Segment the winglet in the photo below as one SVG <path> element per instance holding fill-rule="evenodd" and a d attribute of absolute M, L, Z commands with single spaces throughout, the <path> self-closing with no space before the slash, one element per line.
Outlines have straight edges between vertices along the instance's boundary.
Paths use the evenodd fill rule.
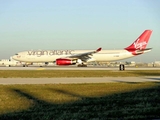
<path fill-rule="evenodd" d="M 95 51 L 97 52 L 101 51 L 102 48 L 99 48 Z"/>

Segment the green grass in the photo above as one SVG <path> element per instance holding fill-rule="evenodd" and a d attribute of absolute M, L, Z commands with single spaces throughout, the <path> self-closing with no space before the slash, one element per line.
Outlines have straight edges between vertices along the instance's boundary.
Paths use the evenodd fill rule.
<path fill-rule="evenodd" d="M 0 70 L 0 78 L 45 78 L 62 77 L 130 77 L 147 76 L 160 76 L 160 70 L 133 70 L 127 71 L 116 71 L 94 70 L 62 70 L 40 70 L 42 71 L 34 70 Z"/>
<path fill-rule="evenodd" d="M 74 119 L 96 119 L 94 120 L 105 119 L 155 119 L 160 118 L 160 113 L 159 115 L 160 107 L 160 83 L 150 83 L 109 83 L 87 84 L 57 84 L 35 85 L 0 85 L 0 120 L 7 119 L 27 119 L 25 120 L 32 119 L 48 120 L 55 119 L 63 120 Z"/>

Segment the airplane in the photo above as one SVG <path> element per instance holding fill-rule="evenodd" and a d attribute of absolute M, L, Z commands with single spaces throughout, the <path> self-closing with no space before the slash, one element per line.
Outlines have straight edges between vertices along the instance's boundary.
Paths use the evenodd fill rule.
<path fill-rule="evenodd" d="M 152 33 L 152 30 L 145 30 L 132 44 L 125 48 L 121 50 L 102 50 L 102 48 L 101 47 L 95 50 L 32 50 L 20 52 L 16 54 L 13 56 L 11 57 L 15 60 L 28 63 L 43 63 L 47 64 L 50 62 L 52 62 L 56 64 L 57 65 L 75 65 L 75 64 L 79 67 L 87 67 L 87 63 L 89 62 L 96 61 L 100 62 L 103 61 L 103 62 L 106 61 L 107 62 L 116 61 L 129 58 L 146 53 L 150 51 L 151 51 L 152 48 L 146 48 L 147 45 L 149 40 Z M 125 66 L 122 64 L 120 64 L 120 70 L 124 70 Z"/>

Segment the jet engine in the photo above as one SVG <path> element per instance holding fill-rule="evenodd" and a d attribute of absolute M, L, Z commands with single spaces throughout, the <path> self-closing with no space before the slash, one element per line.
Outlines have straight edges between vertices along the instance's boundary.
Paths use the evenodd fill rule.
<path fill-rule="evenodd" d="M 60 59 L 56 59 L 56 64 L 59 65 L 73 65 L 77 63 L 72 60 L 63 58 L 58 58 Z"/>

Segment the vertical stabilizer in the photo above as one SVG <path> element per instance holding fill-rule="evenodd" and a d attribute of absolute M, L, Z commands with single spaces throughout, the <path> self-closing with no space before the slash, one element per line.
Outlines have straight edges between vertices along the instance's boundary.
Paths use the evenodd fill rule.
<path fill-rule="evenodd" d="M 125 49 L 130 51 L 131 50 L 142 50 L 146 49 L 146 47 L 150 38 L 152 31 L 153 30 L 145 30 L 131 45 L 125 48 Z"/>

